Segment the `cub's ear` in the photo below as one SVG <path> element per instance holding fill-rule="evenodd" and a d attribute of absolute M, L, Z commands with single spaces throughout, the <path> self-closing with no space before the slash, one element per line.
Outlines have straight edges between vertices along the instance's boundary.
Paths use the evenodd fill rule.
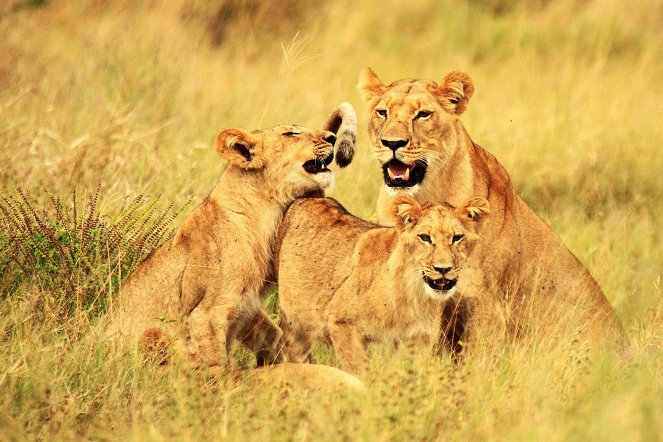
<path fill-rule="evenodd" d="M 360 72 L 359 79 L 358 88 L 364 100 L 369 108 L 374 107 L 386 90 L 386 88 L 381 82 L 377 76 L 371 68 L 367 67 Z"/>
<path fill-rule="evenodd" d="M 435 92 L 439 102 L 444 109 L 451 114 L 460 115 L 466 110 L 468 103 L 474 92 L 474 87 L 472 79 L 467 73 L 459 71 L 453 71 L 446 76 Z"/>
<path fill-rule="evenodd" d="M 422 207 L 417 201 L 410 197 L 405 195 L 399 195 L 391 200 L 391 212 L 395 227 L 400 230 L 409 225 L 418 221 L 422 214 Z"/>
<path fill-rule="evenodd" d="M 473 197 L 466 201 L 461 206 L 456 209 L 457 214 L 463 219 L 468 219 L 475 222 L 484 217 L 490 213 L 490 205 L 488 201 L 484 198 L 480 197 Z"/>
<path fill-rule="evenodd" d="M 264 165 L 264 160 L 256 150 L 260 142 L 260 137 L 238 128 L 231 128 L 221 131 L 216 138 L 216 149 L 219 154 L 231 164 L 244 169 L 261 169 Z"/>

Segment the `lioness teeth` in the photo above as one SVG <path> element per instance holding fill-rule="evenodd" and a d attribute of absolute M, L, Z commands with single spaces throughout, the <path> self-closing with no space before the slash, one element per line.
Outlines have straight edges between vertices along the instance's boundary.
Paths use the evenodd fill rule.
<path fill-rule="evenodd" d="M 387 171 L 389 178 L 393 180 L 398 179 L 404 181 L 408 181 L 410 178 L 410 173 L 411 167 L 403 164 L 391 164 L 387 167 Z"/>
<path fill-rule="evenodd" d="M 410 169 L 408 166 L 405 170 L 405 172 L 402 177 L 402 178 L 404 181 L 408 181 L 409 179 L 410 173 Z"/>

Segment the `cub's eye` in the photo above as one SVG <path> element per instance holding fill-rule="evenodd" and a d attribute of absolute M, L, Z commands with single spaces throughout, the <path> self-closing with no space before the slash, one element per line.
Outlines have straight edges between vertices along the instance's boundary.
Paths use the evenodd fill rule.
<path fill-rule="evenodd" d="M 283 133 L 283 134 L 281 135 L 290 137 L 294 136 L 297 136 L 301 134 L 301 133 L 302 132 L 293 130 L 294 131 L 288 131 Z"/>
<path fill-rule="evenodd" d="M 427 234 L 419 234 L 418 237 L 422 242 L 430 244 L 432 243 L 432 241 L 431 237 Z"/>
<path fill-rule="evenodd" d="M 385 109 L 378 109 L 377 111 L 376 109 L 376 114 L 381 118 L 386 118 L 387 116 L 387 110 Z"/>
<path fill-rule="evenodd" d="M 415 119 L 422 120 L 428 119 L 432 114 L 432 112 L 421 110 L 423 111 L 420 111 L 416 114 Z"/>
<path fill-rule="evenodd" d="M 464 235 L 460 234 L 457 234 L 452 236 L 452 244 L 458 243 L 460 241 L 464 238 Z"/>

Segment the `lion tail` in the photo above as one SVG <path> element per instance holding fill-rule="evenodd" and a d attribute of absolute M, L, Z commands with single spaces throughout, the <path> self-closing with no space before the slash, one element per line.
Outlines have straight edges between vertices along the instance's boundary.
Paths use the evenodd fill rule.
<path fill-rule="evenodd" d="M 353 158 L 354 154 L 357 130 L 357 120 L 356 113 L 352 105 L 347 102 L 343 102 L 336 107 L 327 120 L 324 126 L 324 129 L 335 133 L 337 138 L 335 145 L 335 155 L 336 163 L 341 167 L 345 167 L 350 164 Z"/>

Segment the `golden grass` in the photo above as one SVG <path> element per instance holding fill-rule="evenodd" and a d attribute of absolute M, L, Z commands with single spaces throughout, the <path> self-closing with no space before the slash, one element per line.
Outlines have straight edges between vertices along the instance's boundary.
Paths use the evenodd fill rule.
<path fill-rule="evenodd" d="M 47 192 L 66 200 L 74 188 L 81 196 L 101 183 L 100 211 L 113 217 L 125 199 L 142 194 L 160 194 L 162 207 L 201 201 L 225 167 L 212 148 L 215 134 L 227 126 L 251 129 L 289 122 L 319 127 L 336 104 L 349 100 L 359 112 L 360 130 L 356 162 L 338 173 L 333 195 L 357 215 L 373 220 L 380 175 L 371 157 L 365 133 L 366 114 L 355 86 L 360 68 L 371 65 L 386 83 L 408 76 L 439 80 L 454 68 L 468 71 L 475 81 L 476 92 L 463 119 L 473 139 L 496 155 L 508 169 L 517 189 L 592 271 L 613 303 L 636 347 L 636 356 L 627 364 L 608 357 L 587 364 L 562 348 L 548 353 L 524 342 L 474 354 L 461 365 L 376 347 L 373 352 L 373 372 L 366 395 L 333 395 L 213 379 L 204 373 L 144 365 L 136 353 L 98 335 L 85 312 L 74 311 L 66 321 L 52 313 L 61 307 L 60 293 L 28 284 L 0 299 L 0 427 L 6 439 L 255 439 L 259 440 L 326 439 L 472 439 L 619 440 L 658 439 L 663 413 L 663 293 L 660 288 L 663 259 L 661 115 L 663 66 L 663 8 L 658 1 L 494 0 L 379 2 L 236 1 L 92 1 L 56 0 L 43 7 L 0 8 L 0 188 L 28 188 L 38 207 L 47 206 Z M 320 359 L 335 363 L 327 348 L 316 351 Z"/>

